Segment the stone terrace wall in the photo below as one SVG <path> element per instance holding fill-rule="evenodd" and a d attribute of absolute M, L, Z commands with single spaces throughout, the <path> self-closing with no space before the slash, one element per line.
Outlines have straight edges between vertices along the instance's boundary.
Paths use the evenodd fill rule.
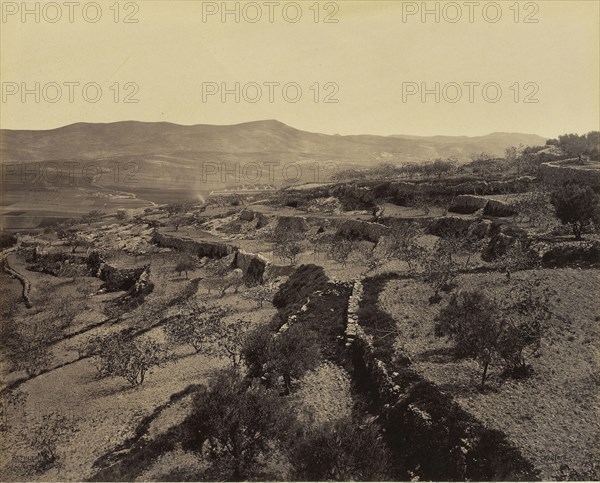
<path fill-rule="evenodd" d="M 346 345 L 352 348 L 355 372 L 368 379 L 367 385 L 376 391 L 375 401 L 380 409 L 379 421 L 385 429 L 389 446 L 403 459 L 402 463 L 409 469 L 419 468 L 417 475 L 427 480 L 539 480 L 539 473 L 517 448 L 508 442 L 505 435 L 499 431 L 489 429 L 457 405 L 450 397 L 410 368 L 410 360 L 405 356 L 398 357 L 404 367 L 396 372 L 377 356 L 372 337 L 365 333 L 360 324 L 358 312 L 363 293 L 362 281 L 356 281 L 349 299 L 346 335 Z"/>
<path fill-rule="evenodd" d="M 470 195 L 458 195 L 454 200 L 448 210 L 448 211 L 457 213 L 468 214 L 474 213 L 479 210 L 484 208 L 487 204 L 488 200 L 482 196 Z"/>
<path fill-rule="evenodd" d="M 544 183 L 551 185 L 561 185 L 570 181 L 582 184 L 586 184 L 598 189 L 600 185 L 600 170 L 596 169 L 576 166 L 570 166 L 562 163 L 573 163 L 578 161 L 574 159 L 561 162 L 550 162 L 541 164 L 540 169 L 540 176 Z"/>
<path fill-rule="evenodd" d="M 244 281 L 249 286 L 264 282 L 282 276 L 289 276 L 295 269 L 295 267 L 274 265 L 259 254 L 250 253 L 240 250 L 236 247 L 225 243 L 211 242 L 201 242 L 165 234 L 155 231 L 153 237 L 153 241 L 159 245 L 180 250 L 187 250 L 198 255 L 199 257 L 220 258 L 233 254 L 232 268 L 237 268 L 241 269 L 244 275 Z"/>
<path fill-rule="evenodd" d="M 331 219 L 332 223 L 337 227 L 337 234 L 345 236 L 354 237 L 377 243 L 382 236 L 388 235 L 390 231 L 388 227 L 382 224 L 358 220 L 343 220 L 338 222 L 334 219 Z"/>
<path fill-rule="evenodd" d="M 198 241 L 183 237 L 178 237 L 161 233 L 156 229 L 152 237 L 152 241 L 161 246 L 178 249 L 179 250 L 185 250 L 196 254 L 200 257 L 221 258 L 233 253 L 238 249 L 234 246 L 223 243 L 214 242 Z"/>
<path fill-rule="evenodd" d="M 515 209 L 508 203 L 498 200 L 489 199 L 482 196 L 470 195 L 460 195 L 455 198 L 448 211 L 451 212 L 465 214 L 471 214 L 483 209 L 483 214 L 492 216 L 503 217 L 515 215 Z"/>

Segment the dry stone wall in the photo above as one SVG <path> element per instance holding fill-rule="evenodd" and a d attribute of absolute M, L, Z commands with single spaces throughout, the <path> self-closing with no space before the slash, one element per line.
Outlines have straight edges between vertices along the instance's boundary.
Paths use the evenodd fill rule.
<path fill-rule="evenodd" d="M 221 258 L 233 253 L 237 250 L 234 246 L 223 243 L 202 241 L 198 241 L 183 237 L 178 237 L 165 234 L 155 230 L 152 241 L 161 246 L 178 249 L 179 250 L 185 250 L 197 254 L 200 258 L 204 257 L 215 258 Z"/>
<path fill-rule="evenodd" d="M 502 432 L 488 428 L 457 405 L 450 397 L 410 368 L 411 360 L 399 353 L 400 367 L 392 367 L 378 357 L 373 338 L 362 329 L 358 313 L 364 291 L 362 282 L 357 280 L 349 297 L 346 334 L 346 344 L 352 351 L 356 377 L 367 378 L 362 383 L 371 388 L 371 394 L 375 393 L 374 402 L 379 408 L 379 420 L 387 435 L 387 443 L 402 460 L 402 464 L 421 478 L 427 480 L 539 480 L 539 473 L 517 448 L 510 443 Z"/>
<path fill-rule="evenodd" d="M 543 163 L 540 167 L 540 176 L 544 183 L 550 185 L 561 185 L 567 182 L 575 182 L 581 184 L 587 184 L 597 189 L 600 185 L 600 170 L 591 168 L 587 168 L 584 166 L 573 166 L 572 164 L 578 161 L 575 159 L 558 162 L 553 162 Z"/>

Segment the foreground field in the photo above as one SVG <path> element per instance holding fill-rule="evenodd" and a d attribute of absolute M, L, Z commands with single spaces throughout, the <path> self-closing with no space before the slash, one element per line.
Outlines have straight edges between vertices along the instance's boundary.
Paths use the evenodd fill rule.
<path fill-rule="evenodd" d="M 550 309 L 552 314 L 542 339 L 542 348 L 532 361 L 533 375 L 525 379 L 512 379 L 502 376 L 500 364 L 493 366 L 487 390 L 483 393 L 477 388 L 482 368 L 474 361 L 455 359 L 452 354 L 453 344 L 447 338 L 434 336 L 434 320 L 444 302 L 432 305 L 428 300 L 434 292 L 422 282 L 408 279 L 388 281 L 379 298 L 380 307 L 396 321 L 398 334 L 395 345 L 398 351 L 409 356 L 415 369 L 453 397 L 461 406 L 491 427 L 503 431 L 540 468 L 544 479 L 561 479 L 572 477 L 569 471 L 577 469 L 589 477 L 593 476 L 594 462 L 598 459 L 597 444 L 600 433 L 598 418 L 598 385 L 600 353 L 599 304 L 596 294 L 600 293 L 599 270 L 555 269 L 526 271 L 513 274 L 513 284 L 521 280 L 540 280 L 543 286 L 554 288 Z M 496 273 L 481 273 L 460 276 L 456 283 L 462 289 L 482 288 L 491 295 L 502 298 L 510 286 L 504 275 Z"/>

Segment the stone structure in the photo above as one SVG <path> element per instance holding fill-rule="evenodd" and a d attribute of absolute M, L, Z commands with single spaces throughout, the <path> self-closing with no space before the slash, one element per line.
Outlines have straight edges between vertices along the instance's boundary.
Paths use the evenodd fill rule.
<path fill-rule="evenodd" d="M 356 373 L 368 380 L 362 382 L 375 391 L 374 403 L 379 407 L 378 420 L 388 435 L 393 435 L 389 441 L 390 447 L 403 458 L 403 464 L 409 469 L 418 469 L 418 476 L 426 480 L 539 480 L 539 472 L 516 447 L 511 444 L 502 432 L 488 428 L 456 404 L 452 398 L 412 369 L 410 359 L 402 354 L 397 354 L 394 370 L 378 357 L 373 338 L 365 333 L 361 326 L 358 314 L 363 292 L 362 281 L 356 281 L 349 299 L 346 335 L 346 346 L 351 348 Z"/>
<path fill-rule="evenodd" d="M 152 239 L 153 242 L 161 246 L 178 249 L 179 250 L 184 250 L 197 255 L 198 257 L 221 258 L 235 252 L 237 248 L 231 245 L 225 243 L 202 241 L 193 240 L 189 238 L 168 235 L 155 230 Z"/>
<path fill-rule="evenodd" d="M 577 159 L 569 159 L 569 160 L 550 162 L 541 164 L 539 173 L 541 178 L 546 185 L 561 185 L 569 181 L 589 185 L 596 189 L 600 186 L 600 170 L 596 167 L 587 167 L 584 165 L 577 165 Z"/>
<path fill-rule="evenodd" d="M 498 200 L 489 199 L 482 196 L 470 195 L 458 195 L 453 201 L 448 211 L 451 212 L 465 214 L 471 214 L 483 209 L 483 214 L 491 216 L 502 217 L 512 216 L 516 213 L 513 207 L 508 203 Z"/>

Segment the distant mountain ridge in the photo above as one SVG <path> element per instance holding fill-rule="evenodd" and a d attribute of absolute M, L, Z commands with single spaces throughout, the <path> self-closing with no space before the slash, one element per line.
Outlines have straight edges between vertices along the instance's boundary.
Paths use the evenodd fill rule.
<path fill-rule="evenodd" d="M 231 125 L 197 125 L 187 126 L 164 122 L 152 122 L 124 121 L 104 124 L 92 123 L 78 123 L 51 130 L 36 131 L 14 130 L 0 130 L 0 155 L 4 162 L 67 159 L 79 159 L 86 160 L 126 156 L 153 155 L 172 155 L 183 156 L 185 152 L 201 161 L 209 154 L 232 154 L 238 157 L 245 152 L 252 159 L 259 153 L 289 155 L 297 161 L 309 156 L 352 164 L 368 165 L 383 161 L 401 162 L 414 161 L 424 161 L 430 158 L 454 156 L 466 161 L 471 153 L 484 151 L 496 156 L 502 155 L 505 148 L 511 145 L 543 145 L 547 139 L 537 135 L 516 133 L 494 133 L 483 136 L 470 137 L 462 136 L 420 136 L 398 135 L 389 136 L 369 135 L 329 135 L 302 131 L 275 120 L 267 120 Z"/>
<path fill-rule="evenodd" d="M 318 163 L 321 168 L 332 161 L 338 169 L 368 167 L 381 163 L 424 162 L 429 159 L 453 156 L 465 162 L 471 153 L 486 152 L 494 156 L 501 156 L 509 145 L 544 145 L 546 138 L 536 135 L 512 133 L 494 133 L 486 136 L 470 137 L 434 136 L 430 137 L 363 135 L 331 135 L 302 131 L 275 120 L 265 120 L 232 125 L 181 125 L 165 122 L 124 121 L 111 123 L 78 123 L 51 130 L 30 131 L 20 130 L 0 130 L 0 158 L 3 163 L 52 162 L 94 162 L 108 169 L 116 163 L 136 163 L 139 188 L 154 188 L 165 185 L 173 189 L 196 188 L 203 175 L 202 171 L 208 162 L 219 166 L 242 166 L 249 163 L 277 163 L 281 166 L 293 163 L 309 167 Z M 313 179 L 308 169 L 303 169 L 302 180 Z M 218 184 L 218 176 L 213 176 L 214 185 Z M 268 182 L 263 175 L 261 182 Z"/>

